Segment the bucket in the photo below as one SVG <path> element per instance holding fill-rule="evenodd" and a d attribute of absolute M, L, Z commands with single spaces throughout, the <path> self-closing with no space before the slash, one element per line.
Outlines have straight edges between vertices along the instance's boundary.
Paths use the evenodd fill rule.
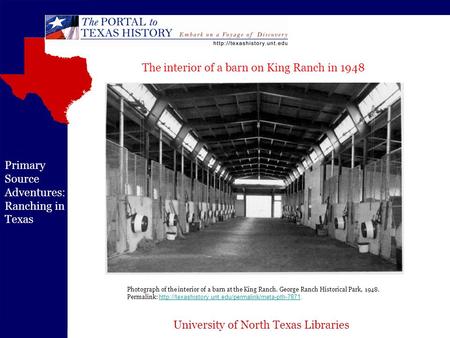
<path fill-rule="evenodd" d="M 190 233 L 191 232 L 196 232 L 200 230 L 200 222 L 197 221 L 192 223 L 189 226 Z"/>
<path fill-rule="evenodd" d="M 175 240 L 177 234 L 172 232 L 167 232 L 167 240 Z"/>
<path fill-rule="evenodd" d="M 317 235 L 322 237 L 323 236 L 327 236 L 328 234 L 328 229 L 326 228 L 322 228 L 322 225 L 320 224 L 316 224 L 316 231 Z"/>
<path fill-rule="evenodd" d="M 360 253 L 368 253 L 369 251 L 369 243 L 358 243 L 358 248 Z"/>

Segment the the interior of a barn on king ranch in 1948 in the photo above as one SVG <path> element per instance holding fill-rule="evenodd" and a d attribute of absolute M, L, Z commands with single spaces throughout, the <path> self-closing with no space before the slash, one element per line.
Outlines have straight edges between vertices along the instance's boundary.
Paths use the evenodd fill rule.
<path fill-rule="evenodd" d="M 107 86 L 106 122 L 107 244 L 109 272 L 277 272 L 402 271 L 402 151 L 401 83 L 208 83 L 196 84 L 114 83 Z"/>

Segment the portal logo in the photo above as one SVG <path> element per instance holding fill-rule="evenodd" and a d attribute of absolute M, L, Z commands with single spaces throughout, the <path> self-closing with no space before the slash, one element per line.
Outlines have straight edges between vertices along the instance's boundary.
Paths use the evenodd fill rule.
<path fill-rule="evenodd" d="M 46 39 L 54 39 L 75 40 L 79 40 L 79 19 L 78 15 L 46 15 L 45 18 L 46 26 L 45 31 L 45 35 Z"/>
<path fill-rule="evenodd" d="M 144 39 L 151 40 L 171 38 L 172 28 L 161 27 L 158 21 L 152 17 L 148 16 L 80 16 L 80 40 L 100 40 L 104 39 L 111 40 L 131 40 L 136 39 L 140 40 Z"/>

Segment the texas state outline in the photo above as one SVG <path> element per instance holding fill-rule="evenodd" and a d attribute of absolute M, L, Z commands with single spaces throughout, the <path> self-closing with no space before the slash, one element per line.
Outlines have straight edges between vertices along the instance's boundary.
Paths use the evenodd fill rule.
<path fill-rule="evenodd" d="M 87 70 L 87 66 L 86 59 L 77 56 L 68 58 L 53 56 L 45 53 L 45 38 L 24 38 L 24 74 L 0 74 L 0 76 L 11 88 L 14 95 L 20 99 L 24 100 L 28 94 L 35 94 L 39 96 L 55 121 L 66 124 L 69 124 L 66 116 L 67 111 L 71 104 L 81 98 L 91 87 L 92 79 Z"/>

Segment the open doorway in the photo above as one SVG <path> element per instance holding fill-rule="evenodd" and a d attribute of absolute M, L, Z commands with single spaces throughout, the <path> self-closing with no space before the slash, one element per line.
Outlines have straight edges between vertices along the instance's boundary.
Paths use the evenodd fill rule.
<path fill-rule="evenodd" d="M 271 218 L 271 206 L 272 200 L 271 196 L 257 195 L 246 195 L 246 217 Z"/>

